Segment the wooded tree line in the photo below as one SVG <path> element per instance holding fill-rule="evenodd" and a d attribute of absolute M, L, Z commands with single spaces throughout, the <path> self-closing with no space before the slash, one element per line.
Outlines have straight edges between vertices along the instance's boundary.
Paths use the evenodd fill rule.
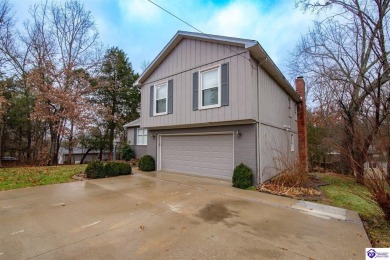
<path fill-rule="evenodd" d="M 302 37 L 294 52 L 290 65 L 291 69 L 296 75 L 297 71 L 306 77 L 313 98 L 316 104 L 311 123 L 319 138 L 324 137 L 322 143 L 328 150 L 341 152 L 345 173 L 353 172 L 359 184 L 364 182 L 364 165 L 369 159 L 370 149 L 379 150 L 385 154 L 390 146 L 390 137 L 389 133 L 390 125 L 390 88 L 389 47 L 390 39 L 389 0 L 298 0 L 296 5 L 306 11 L 315 12 L 324 19 L 316 21 L 308 33 Z"/>
<path fill-rule="evenodd" d="M 311 88 L 311 93 L 317 105 L 309 115 L 309 144 L 312 161 L 330 154 L 340 154 L 341 172 L 345 174 L 353 173 L 357 182 L 366 186 L 378 204 L 383 210 L 386 219 L 390 224 L 390 193 L 388 189 L 390 182 L 390 66 L 389 62 L 390 24 L 389 14 L 390 8 L 390 0 L 298 0 L 297 5 L 308 11 L 317 12 L 323 19 L 315 22 L 313 26 L 307 34 L 303 36 L 294 52 L 290 66 L 293 72 L 299 72 L 306 77 Z M 382 157 L 387 157 L 387 163 Z M 369 166 L 366 170 L 365 164 Z"/>
<path fill-rule="evenodd" d="M 0 158 L 6 155 L 17 157 L 20 162 L 31 164 L 41 164 L 54 165 L 58 163 L 58 155 L 60 147 L 69 148 L 69 162 L 72 155 L 72 149 L 80 144 L 91 149 L 107 150 L 112 154 L 114 139 L 123 133 L 122 124 L 137 118 L 141 92 L 133 85 L 138 76 L 134 71 L 125 53 L 116 47 L 104 51 L 98 36 L 98 32 L 91 13 L 78 1 L 71 0 L 63 2 L 43 2 L 31 6 L 29 14 L 22 27 L 16 24 L 13 18 L 15 11 L 8 0 L 0 0 Z"/>

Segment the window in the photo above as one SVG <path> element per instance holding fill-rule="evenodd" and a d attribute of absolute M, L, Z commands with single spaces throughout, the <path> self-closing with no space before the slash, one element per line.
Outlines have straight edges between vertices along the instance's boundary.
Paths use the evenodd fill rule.
<path fill-rule="evenodd" d="M 295 150 L 295 148 L 294 145 L 295 147 L 294 142 L 294 135 L 292 134 L 290 135 L 291 139 L 291 152 L 294 152 Z"/>
<path fill-rule="evenodd" d="M 221 86 L 220 81 L 220 71 L 219 67 L 217 67 L 200 73 L 200 87 L 201 89 L 200 94 L 201 108 L 206 108 L 219 107 L 220 105 L 220 95 L 221 91 L 220 90 Z"/>
<path fill-rule="evenodd" d="M 167 112 L 167 104 L 168 106 L 167 97 L 167 92 L 168 88 L 167 83 L 162 83 L 164 84 L 156 85 L 155 88 L 155 115 L 159 115 L 166 114 Z"/>
<path fill-rule="evenodd" d="M 147 129 L 143 129 L 139 128 L 137 130 L 137 140 L 136 144 L 139 145 L 147 145 Z"/>

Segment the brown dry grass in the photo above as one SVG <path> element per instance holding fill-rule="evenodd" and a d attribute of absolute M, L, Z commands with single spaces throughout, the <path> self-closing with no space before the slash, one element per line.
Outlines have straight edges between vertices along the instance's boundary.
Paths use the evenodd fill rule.
<path fill-rule="evenodd" d="M 292 164 L 284 170 L 277 176 L 266 183 L 259 186 L 258 189 L 260 191 L 282 196 L 295 197 L 321 197 L 321 191 L 312 187 L 309 187 L 311 182 L 310 177 L 303 167 L 298 164 Z"/>
<path fill-rule="evenodd" d="M 297 198 L 295 197 L 320 197 L 322 193 L 318 190 L 313 188 L 299 187 L 294 187 L 282 186 L 269 183 L 268 184 L 264 184 L 259 187 L 259 191 L 264 192 L 270 193 L 275 195 L 291 197 Z"/>
<path fill-rule="evenodd" d="M 390 224 L 390 180 L 387 176 L 386 170 L 382 167 L 373 168 L 366 170 L 365 175 L 365 185 L 371 193 L 374 199 L 382 209 L 384 213 L 386 221 Z"/>

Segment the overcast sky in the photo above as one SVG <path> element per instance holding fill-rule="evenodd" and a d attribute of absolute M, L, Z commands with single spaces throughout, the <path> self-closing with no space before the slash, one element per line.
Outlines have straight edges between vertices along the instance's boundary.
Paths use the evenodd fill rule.
<path fill-rule="evenodd" d="M 215 1 L 201 0 L 152 0 L 155 2 L 175 14 L 203 32 L 213 34 L 257 40 L 263 47 L 278 66 L 284 71 L 283 65 L 296 44 L 301 34 L 306 33 L 315 18 L 312 13 L 304 13 L 299 9 L 295 8 L 294 0 Z M 152 61 L 178 30 L 195 31 L 192 28 L 145 0 L 81 0 L 87 10 L 91 11 L 97 25 L 100 35 L 100 39 L 106 47 L 116 46 L 124 50 L 132 64 L 135 71 L 140 73 L 143 61 Z M 10 0 L 16 13 L 17 22 L 21 25 L 28 15 L 29 6 L 39 0 Z"/>

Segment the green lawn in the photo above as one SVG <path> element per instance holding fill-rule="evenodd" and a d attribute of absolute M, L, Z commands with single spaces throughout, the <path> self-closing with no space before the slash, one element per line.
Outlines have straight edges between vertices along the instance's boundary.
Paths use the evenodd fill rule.
<path fill-rule="evenodd" d="M 4 168 L 0 168 L 0 190 L 5 190 L 21 188 L 60 183 L 70 182 L 73 181 L 72 176 L 76 174 L 84 172 L 86 165 L 67 165 L 63 166 L 56 166 L 34 167 L 24 167 Z"/>
<path fill-rule="evenodd" d="M 326 199 L 318 202 L 325 204 L 344 208 L 358 212 L 364 223 L 367 232 L 374 247 L 390 247 L 390 224 L 385 221 L 383 212 L 372 199 L 370 194 L 366 187 L 357 184 L 354 178 L 333 174 L 317 174 L 324 182 L 329 183 L 329 185 L 321 187 Z"/>

